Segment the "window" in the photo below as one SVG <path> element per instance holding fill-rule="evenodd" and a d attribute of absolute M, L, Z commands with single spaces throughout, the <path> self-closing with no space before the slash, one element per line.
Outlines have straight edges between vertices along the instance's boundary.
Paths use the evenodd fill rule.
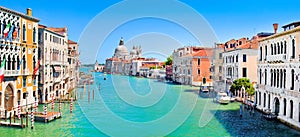
<path fill-rule="evenodd" d="M 33 42 L 36 43 L 36 28 L 34 26 L 33 31 Z"/>
<path fill-rule="evenodd" d="M 243 77 L 247 77 L 247 68 L 242 68 L 242 73 L 243 71 L 242 75 Z"/>
<path fill-rule="evenodd" d="M 198 58 L 198 67 L 200 64 L 200 58 Z"/>
<path fill-rule="evenodd" d="M 52 40 L 52 35 L 50 35 L 50 43 Z"/>
<path fill-rule="evenodd" d="M 295 72 L 293 68 L 291 71 L 291 90 L 294 90 L 294 82 L 295 84 L 294 78 L 294 74 Z"/>
<path fill-rule="evenodd" d="M 281 42 L 281 54 L 285 53 L 282 51 L 284 50 L 283 47 L 283 42 Z"/>
<path fill-rule="evenodd" d="M 238 55 L 236 55 L 236 62 L 238 62 Z"/>
<path fill-rule="evenodd" d="M 293 38 L 292 43 L 292 54 L 291 58 L 294 59 L 295 57 L 295 40 Z"/>
<path fill-rule="evenodd" d="M 26 99 L 26 94 L 28 93 L 23 93 L 23 99 Z"/>
<path fill-rule="evenodd" d="M 285 40 L 284 42 L 284 54 L 286 54 L 286 52 L 287 44 L 286 46 L 287 42 Z"/>
<path fill-rule="evenodd" d="M 26 87 L 26 77 L 23 77 L 23 87 Z"/>
<path fill-rule="evenodd" d="M 262 84 L 262 70 L 260 68 L 259 73 L 259 83 Z"/>
<path fill-rule="evenodd" d="M 23 34 L 22 38 L 23 36 L 23 41 L 26 41 L 26 27 L 24 23 L 23 25 Z"/>
<path fill-rule="evenodd" d="M 222 80 L 222 76 L 219 76 L 219 80 L 221 81 Z"/>
<path fill-rule="evenodd" d="M 265 61 L 267 57 L 267 44 L 265 47 Z"/>
<path fill-rule="evenodd" d="M 271 55 L 273 55 L 273 44 L 271 44 Z"/>
<path fill-rule="evenodd" d="M 222 73 L 222 66 L 219 66 L 219 73 Z"/>
<path fill-rule="evenodd" d="M 293 119 L 293 102 L 294 101 L 290 100 L 290 118 Z"/>
<path fill-rule="evenodd" d="M 219 53 L 219 59 L 222 59 L 222 53 Z"/>
<path fill-rule="evenodd" d="M 259 50 L 260 56 L 259 61 L 262 61 L 262 48 L 261 46 Z"/>
<path fill-rule="evenodd" d="M 198 69 L 198 75 L 200 75 L 200 69 Z"/>
<path fill-rule="evenodd" d="M 243 62 L 247 62 L 247 58 L 246 54 L 243 54 Z"/>
<path fill-rule="evenodd" d="M 267 69 L 265 69 L 265 85 L 267 85 Z"/>
<path fill-rule="evenodd" d="M 45 33 L 45 40 L 47 40 L 47 33 Z"/>
<path fill-rule="evenodd" d="M 239 41 L 239 45 L 242 45 L 242 41 Z"/>

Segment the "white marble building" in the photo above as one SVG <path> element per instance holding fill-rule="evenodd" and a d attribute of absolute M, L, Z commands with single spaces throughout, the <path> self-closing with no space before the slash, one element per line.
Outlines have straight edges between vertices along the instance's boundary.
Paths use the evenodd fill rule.
<path fill-rule="evenodd" d="M 296 22 L 283 26 L 284 31 L 273 35 L 263 39 L 259 43 L 259 48 L 258 69 L 257 71 L 259 79 L 258 82 L 258 89 L 256 95 L 257 108 L 266 111 L 270 110 L 270 111 L 275 113 L 281 121 L 286 122 L 296 127 L 300 128 L 300 110 L 299 112 L 300 104 L 300 81 L 299 77 L 300 73 L 300 64 L 299 60 L 300 50 L 300 26 L 299 28 L 300 22 Z M 274 25 L 275 33 L 277 29 L 277 25 Z"/>

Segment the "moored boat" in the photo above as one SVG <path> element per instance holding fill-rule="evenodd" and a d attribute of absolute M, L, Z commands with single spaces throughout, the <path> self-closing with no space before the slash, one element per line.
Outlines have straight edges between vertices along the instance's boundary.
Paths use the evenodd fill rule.
<path fill-rule="evenodd" d="M 216 99 L 218 103 L 223 104 L 228 104 L 230 101 L 230 97 L 227 96 L 227 93 L 223 92 L 219 92 L 217 95 Z"/>

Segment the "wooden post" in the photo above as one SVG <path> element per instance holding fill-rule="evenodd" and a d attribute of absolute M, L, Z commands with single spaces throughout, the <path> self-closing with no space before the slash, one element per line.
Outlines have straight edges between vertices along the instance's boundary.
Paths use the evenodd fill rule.
<path fill-rule="evenodd" d="M 28 109 L 26 112 L 26 127 L 28 127 Z M 26 107 L 26 109 L 27 109 L 27 108 Z"/>
<path fill-rule="evenodd" d="M 23 129 L 23 116 L 21 114 L 21 125 Z"/>
<path fill-rule="evenodd" d="M 93 101 L 94 99 L 94 89 L 93 91 Z"/>
<path fill-rule="evenodd" d="M 34 127 L 34 115 L 32 107 L 31 109 L 31 129 L 35 128 Z"/>
<path fill-rule="evenodd" d="M 10 125 L 11 127 L 12 118 L 11 120 L 12 114 L 10 111 Z"/>
<path fill-rule="evenodd" d="M 16 111 L 14 111 L 14 123 L 16 123 Z"/>
<path fill-rule="evenodd" d="M 70 104 L 70 113 L 72 113 L 72 111 L 73 99 L 71 97 Z"/>
<path fill-rule="evenodd" d="M 5 110 L 5 123 L 7 120 L 7 110 Z"/>
<path fill-rule="evenodd" d="M 90 91 L 88 89 L 88 103 L 90 103 Z"/>

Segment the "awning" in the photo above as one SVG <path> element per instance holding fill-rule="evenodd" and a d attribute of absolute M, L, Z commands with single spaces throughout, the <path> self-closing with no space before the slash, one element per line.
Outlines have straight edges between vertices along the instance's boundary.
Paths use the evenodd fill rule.
<path fill-rule="evenodd" d="M 59 66 L 55 66 L 53 67 L 55 72 L 60 72 L 61 71 L 61 67 Z"/>

